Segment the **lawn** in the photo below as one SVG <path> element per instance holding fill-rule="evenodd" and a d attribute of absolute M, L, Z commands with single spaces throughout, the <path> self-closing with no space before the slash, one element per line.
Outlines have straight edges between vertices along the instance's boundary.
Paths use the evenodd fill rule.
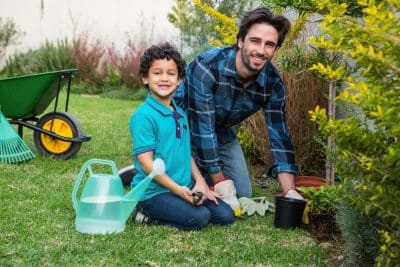
<path fill-rule="evenodd" d="M 0 163 L 0 219 L 0 266 L 29 266 L 33 265 L 48 266 L 129 266 L 136 265 L 153 266 L 188 265 L 199 266 L 328 266 L 327 251 L 317 245 L 309 233 L 301 229 L 291 230 L 281 230 L 273 227 L 273 214 L 268 212 L 265 218 L 257 215 L 250 217 L 237 219 L 234 224 L 226 227 L 211 226 L 199 231 L 179 231 L 170 227 L 138 224 L 129 219 L 125 231 L 119 234 L 99 235 L 89 235 L 78 233 L 74 225 L 75 214 L 71 201 L 71 191 L 80 168 L 86 160 L 96 158 L 113 160 L 121 168 L 131 164 L 131 144 L 128 126 L 129 117 L 139 103 L 137 102 L 71 95 L 69 111 L 77 117 L 82 126 L 84 133 L 92 136 L 92 140 L 82 145 L 81 149 L 74 158 L 64 161 L 41 157 L 37 155 L 35 159 L 21 164 L 11 165 Z M 25 129 L 24 140 L 35 153 L 31 130 Z M 256 187 L 257 195 L 264 194 L 264 190 Z"/>

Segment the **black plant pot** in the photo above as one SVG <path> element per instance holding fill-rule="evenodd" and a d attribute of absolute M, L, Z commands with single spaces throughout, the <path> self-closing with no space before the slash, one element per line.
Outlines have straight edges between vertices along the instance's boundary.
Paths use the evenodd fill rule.
<path fill-rule="evenodd" d="M 291 228 L 300 227 L 302 219 L 304 209 L 306 205 L 306 200 L 301 200 L 279 196 L 275 196 L 275 211 L 274 226 L 278 228 Z"/>

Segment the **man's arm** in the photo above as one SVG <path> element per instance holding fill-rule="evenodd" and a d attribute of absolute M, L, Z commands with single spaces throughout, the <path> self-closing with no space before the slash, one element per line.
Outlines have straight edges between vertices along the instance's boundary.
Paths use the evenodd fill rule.
<path fill-rule="evenodd" d="M 203 170 L 213 176 L 214 174 L 223 176 L 218 149 L 218 144 L 215 129 L 215 109 L 214 96 L 212 90 L 213 85 L 215 82 L 215 78 L 209 67 L 196 57 L 189 65 L 187 72 L 187 77 L 185 80 L 185 84 L 188 95 L 188 108 L 191 131 L 191 136 L 192 144 L 197 152 L 198 160 L 198 166 Z"/>
<path fill-rule="evenodd" d="M 295 155 L 290 134 L 287 126 L 285 114 L 285 90 L 282 82 L 280 78 L 272 91 L 270 102 L 266 104 L 264 111 L 266 124 L 267 126 L 273 161 L 273 165 L 269 172 L 270 175 L 276 179 L 277 176 L 283 188 L 284 192 L 288 191 L 290 189 L 294 189 L 294 175 L 297 174 L 297 168 L 295 164 Z"/>

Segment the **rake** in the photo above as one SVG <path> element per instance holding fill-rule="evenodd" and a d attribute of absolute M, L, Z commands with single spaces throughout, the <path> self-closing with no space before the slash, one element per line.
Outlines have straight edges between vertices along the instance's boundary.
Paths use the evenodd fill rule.
<path fill-rule="evenodd" d="M 13 163 L 17 163 L 33 159 L 35 157 L 33 153 L 16 132 L 7 120 L 0 110 L 0 162 Z"/>

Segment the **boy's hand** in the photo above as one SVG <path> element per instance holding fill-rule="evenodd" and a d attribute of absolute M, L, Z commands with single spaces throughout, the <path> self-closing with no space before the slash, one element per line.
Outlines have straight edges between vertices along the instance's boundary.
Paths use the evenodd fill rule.
<path fill-rule="evenodd" d="M 192 204 L 192 191 L 188 188 L 184 186 L 179 186 L 175 193 L 177 195 L 184 200 Z"/>
<path fill-rule="evenodd" d="M 218 205 L 218 201 L 216 197 L 220 197 L 220 196 L 210 189 L 208 186 L 205 182 L 206 181 L 198 181 L 200 182 L 196 182 L 195 186 L 192 188 L 191 192 L 193 193 L 197 192 L 201 192 L 203 195 L 201 199 L 196 205 L 201 205 L 207 199 L 211 200 L 212 201 L 216 204 Z"/>

